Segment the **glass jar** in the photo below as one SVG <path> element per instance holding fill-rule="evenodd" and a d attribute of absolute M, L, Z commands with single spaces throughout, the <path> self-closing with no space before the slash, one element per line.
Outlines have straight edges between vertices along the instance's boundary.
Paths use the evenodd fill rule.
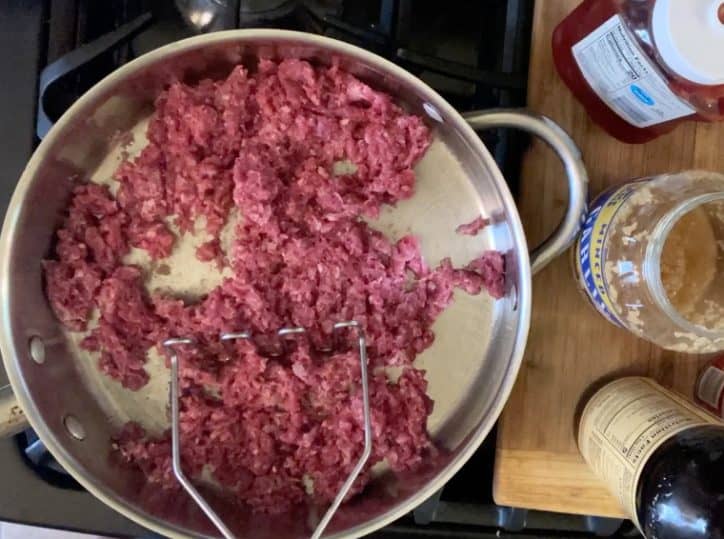
<path fill-rule="evenodd" d="M 583 104 L 591 118 L 611 135 L 627 143 L 644 143 L 670 131 L 683 121 L 718 121 L 724 119 L 724 22 L 724 0 L 585 0 L 558 25 L 553 34 L 553 57 L 559 75 L 579 101 Z"/>
<path fill-rule="evenodd" d="M 611 322 L 667 349 L 693 353 L 700 353 L 724 350 L 724 175 L 702 171 L 691 171 L 639 179 L 611 189 L 598 196 L 591 205 L 590 212 L 574 250 L 576 272 L 581 287 L 596 309 Z"/>

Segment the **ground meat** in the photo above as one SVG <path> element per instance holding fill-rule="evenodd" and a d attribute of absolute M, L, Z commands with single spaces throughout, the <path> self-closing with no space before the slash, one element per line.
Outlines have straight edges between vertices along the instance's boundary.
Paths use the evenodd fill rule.
<path fill-rule="evenodd" d="M 372 458 L 354 488 L 357 493 L 369 479 L 371 466 L 384 459 L 394 472 L 413 469 L 438 452 L 425 430 L 433 404 L 427 395 L 424 373 L 411 364 L 435 339 L 430 326 L 451 301 L 456 286 L 476 295 L 484 288 L 496 299 L 504 294 L 504 258 L 491 251 L 458 270 L 447 260 L 435 269 L 425 265 L 417 239 L 409 235 L 393 242 L 367 225 L 360 217 L 375 218 L 383 204 L 392 204 L 414 194 L 414 166 L 430 144 L 430 132 L 421 120 L 337 67 L 314 68 L 306 62 L 291 60 L 281 62 L 261 61 L 253 75 L 240 66 L 223 82 L 204 81 L 192 86 L 175 82 L 159 98 L 148 129 L 149 144 L 135 160 L 123 163 L 114 176 L 120 184 L 115 200 L 105 188 L 90 185 L 76 188 L 64 226 L 59 231 L 55 259 L 44 262 L 48 298 L 59 319 L 71 330 L 84 330 L 94 309 L 99 313 L 98 321 L 81 346 L 98 353 L 101 370 L 134 391 L 149 380 L 144 365 L 148 350 L 170 336 L 191 336 L 197 343 L 180 351 L 182 462 L 193 478 L 206 471 L 241 501 L 262 512 L 280 512 L 309 499 L 329 503 L 356 462 L 363 445 L 359 360 L 352 339 L 341 338 L 334 353 L 321 352 L 331 345 L 333 323 L 353 318 L 362 324 L 367 338 L 374 441 Z M 191 231 L 201 217 L 211 238 L 196 249 L 198 259 L 229 267 L 231 277 L 193 304 L 171 296 L 145 293 L 141 269 L 121 263 L 130 246 L 146 250 L 153 259 L 166 258 L 177 240 L 167 223 L 173 222 L 180 231 Z M 178 488 L 171 472 L 169 437 L 151 438 L 136 424 L 128 424 L 115 441 L 120 456 L 164 488 Z M 291 340 L 280 357 L 270 356 L 281 344 L 268 336 L 281 326 L 306 326 L 309 338 Z M 229 252 L 223 252 L 219 236 L 233 208 L 241 214 Z M 251 329 L 257 340 L 221 343 L 219 332 Z M 377 367 L 401 365 L 402 375 L 394 383 Z M 486 223 L 481 218 L 458 231 L 475 233 Z"/>
<path fill-rule="evenodd" d="M 132 266 L 121 266 L 104 280 L 95 300 L 100 312 L 99 325 L 81 342 L 82 348 L 100 352 L 100 367 L 103 372 L 119 380 L 130 389 L 140 389 L 148 380 L 148 376 L 143 367 L 147 350 L 166 334 L 165 327 L 143 296 L 143 289 L 140 270 Z"/>
<path fill-rule="evenodd" d="M 478 234 L 482 230 L 489 225 L 489 219 L 479 216 L 470 222 L 461 225 L 456 228 L 456 232 L 460 234 L 474 236 Z"/>
<path fill-rule="evenodd" d="M 43 265 L 51 305 L 58 319 L 70 329 L 78 331 L 85 329 L 87 322 L 92 310 L 96 293 L 101 284 L 101 275 L 98 270 L 88 265 L 84 264 L 75 267 L 71 264 L 54 261 L 45 261 Z"/>
<path fill-rule="evenodd" d="M 491 296 L 498 299 L 503 297 L 505 292 L 505 282 L 504 278 L 505 264 L 504 257 L 500 252 L 494 251 L 488 251 L 481 256 L 475 259 L 466 266 L 466 270 L 478 276 L 480 279 L 481 288 L 486 289 Z M 481 291 L 477 290 L 474 294 Z"/>
<path fill-rule="evenodd" d="M 484 288 L 493 297 L 497 299 L 502 298 L 505 292 L 505 287 L 504 270 L 505 264 L 503 255 L 496 251 L 487 251 L 480 256 L 469 263 L 463 270 L 451 270 L 451 281 L 458 287 L 473 295 L 479 294 Z M 449 264 L 446 268 L 446 273 L 450 271 Z"/>
<path fill-rule="evenodd" d="M 204 243 L 196 249 L 196 257 L 203 262 L 209 262 L 214 261 L 219 269 L 223 269 L 226 264 L 226 258 L 219 239 L 215 238 Z"/>
<path fill-rule="evenodd" d="M 115 269 L 128 249 L 125 231 L 128 221 L 124 212 L 120 211 L 117 203 L 111 196 L 107 188 L 94 185 L 83 185 L 75 188 L 64 225 L 57 233 L 56 253 L 58 260 L 44 262 L 45 274 L 49 300 L 58 318 L 69 328 L 77 331 L 85 329 L 103 278 Z"/>

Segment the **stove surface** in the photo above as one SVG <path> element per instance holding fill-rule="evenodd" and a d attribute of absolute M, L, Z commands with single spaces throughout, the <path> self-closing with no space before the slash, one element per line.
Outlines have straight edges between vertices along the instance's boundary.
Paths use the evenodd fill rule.
<path fill-rule="evenodd" d="M 213 24 L 215 28 L 263 26 L 309 31 L 348 41 L 387 57 L 426 81 L 461 111 L 498 107 L 524 106 L 532 0 L 445 1 L 443 9 L 438 0 L 226 0 L 231 9 Z M 18 177 L 38 140 L 76 98 L 119 65 L 152 49 L 193 34 L 171 0 L 116 0 L 102 3 L 95 0 L 0 0 L 0 70 L 14 75 L 0 103 L 0 135 L 4 143 L 0 148 L 0 212 L 4 213 Z M 0 441 L 0 474 L 5 480 L 6 489 L 0 489 L 0 519 L 109 535 L 150 536 L 148 532 L 111 510 L 86 492 L 56 464 L 31 429 L 11 439 Z M 495 435 L 494 431 L 478 452 L 440 493 L 409 515 L 375 535 L 382 537 L 503 537 L 526 528 L 529 537 L 567 537 L 593 528 L 584 517 L 555 516 L 496 507 L 492 499 L 492 474 Z M 528 140 L 522 134 L 493 130 L 482 137 L 509 180 L 517 178 L 520 158 Z M 607 531 L 606 522 L 599 522 L 595 532 Z M 0 387 L 8 381 L 0 370 Z M 532 530 L 553 530 L 557 533 L 546 531 L 530 535 Z"/>

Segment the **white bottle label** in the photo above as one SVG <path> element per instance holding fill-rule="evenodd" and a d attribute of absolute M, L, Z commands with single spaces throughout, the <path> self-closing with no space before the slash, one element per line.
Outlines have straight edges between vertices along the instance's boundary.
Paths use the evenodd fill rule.
<path fill-rule="evenodd" d="M 720 416 L 722 413 L 722 409 L 720 406 L 722 392 L 724 392 L 724 371 L 714 366 L 709 366 L 700 378 L 697 389 L 697 396 L 700 400 L 719 412 Z"/>
<path fill-rule="evenodd" d="M 679 396 L 663 388 L 648 378 L 631 377 L 618 380 L 607 385 L 596 393 L 586 405 L 581 417 L 578 438 L 579 448 L 585 460 L 597 476 L 604 481 L 637 527 L 641 528 L 636 512 L 636 491 L 639 478 L 647 461 L 658 447 L 677 433 L 695 426 L 714 424 L 719 424 L 716 419 Z"/>
<path fill-rule="evenodd" d="M 590 86 L 603 101 L 623 119 L 636 127 L 643 128 L 694 114 L 695 110 L 671 91 L 666 80 L 662 76 L 656 67 L 642 50 L 620 16 L 615 15 L 574 46 L 572 52 L 583 75 Z"/>

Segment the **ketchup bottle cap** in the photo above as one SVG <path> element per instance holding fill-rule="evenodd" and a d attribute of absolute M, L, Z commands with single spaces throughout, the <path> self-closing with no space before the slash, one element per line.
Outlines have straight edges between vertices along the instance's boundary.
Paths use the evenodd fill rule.
<path fill-rule="evenodd" d="M 724 0 L 657 0 L 653 8 L 652 29 L 654 44 L 661 58 L 670 70 L 685 79 L 701 85 L 724 85 Z"/>

